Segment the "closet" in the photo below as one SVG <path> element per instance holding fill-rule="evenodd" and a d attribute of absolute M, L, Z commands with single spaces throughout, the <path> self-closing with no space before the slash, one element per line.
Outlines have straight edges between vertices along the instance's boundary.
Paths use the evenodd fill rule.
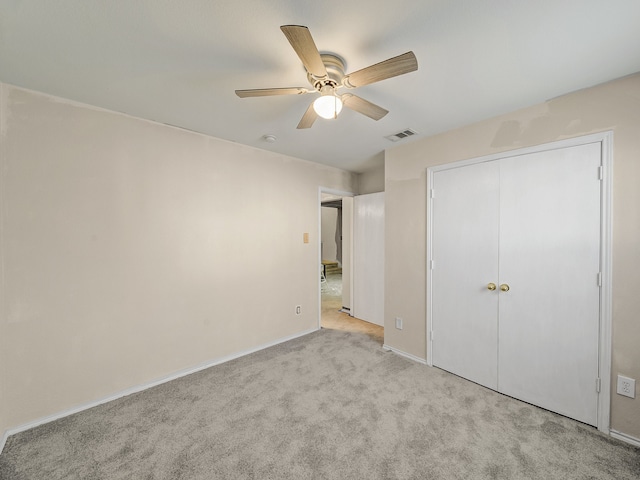
<path fill-rule="evenodd" d="M 594 142 L 440 169 L 431 173 L 430 287 L 430 343 L 432 364 L 497 391 L 592 425 L 597 425 L 598 413 L 600 327 L 602 142 Z"/>

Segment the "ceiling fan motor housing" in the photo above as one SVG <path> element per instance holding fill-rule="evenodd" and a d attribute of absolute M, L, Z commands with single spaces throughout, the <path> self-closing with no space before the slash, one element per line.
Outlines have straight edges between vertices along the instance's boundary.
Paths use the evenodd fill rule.
<path fill-rule="evenodd" d="M 328 53 L 320 54 L 322 61 L 326 68 L 327 73 L 327 77 L 318 78 L 309 73 L 307 73 L 308 80 L 315 89 L 319 91 L 324 87 L 330 86 L 335 89 L 342 85 L 342 80 L 345 74 L 345 61 L 340 57 L 334 54 Z"/>

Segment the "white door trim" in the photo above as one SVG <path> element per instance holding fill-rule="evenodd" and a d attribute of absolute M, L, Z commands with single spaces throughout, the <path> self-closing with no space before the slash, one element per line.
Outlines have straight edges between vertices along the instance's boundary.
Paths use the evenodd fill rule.
<path fill-rule="evenodd" d="M 600 265 L 602 282 L 600 293 L 599 369 L 600 387 L 598 395 L 598 415 L 597 426 L 600 431 L 609 434 L 610 417 L 611 355 L 612 289 L 612 213 L 613 143 L 613 131 L 607 131 L 525 148 L 440 165 L 427 168 L 427 200 L 426 275 L 427 280 L 426 303 L 426 354 L 427 364 L 432 366 L 432 334 L 431 330 L 432 306 L 432 229 L 433 207 L 432 197 L 433 187 L 433 174 L 439 171 L 528 154 L 592 143 L 601 143 L 602 151 L 601 227 Z"/>

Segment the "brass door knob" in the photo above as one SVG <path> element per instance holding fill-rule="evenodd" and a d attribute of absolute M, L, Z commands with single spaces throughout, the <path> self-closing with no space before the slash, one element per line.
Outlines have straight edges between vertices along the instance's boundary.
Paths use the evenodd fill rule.
<path fill-rule="evenodd" d="M 504 292 L 506 292 L 510 290 L 510 288 L 508 284 L 504 284 L 500 285 L 500 290 Z"/>
<path fill-rule="evenodd" d="M 487 285 L 487 289 L 491 291 L 497 290 L 496 289 L 497 287 L 495 283 L 490 283 Z"/>

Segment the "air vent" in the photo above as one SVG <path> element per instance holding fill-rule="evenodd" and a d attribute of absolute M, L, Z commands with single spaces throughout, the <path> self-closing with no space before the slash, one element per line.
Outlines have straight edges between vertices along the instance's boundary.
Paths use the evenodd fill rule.
<path fill-rule="evenodd" d="M 406 129 L 404 130 L 399 132 L 392 135 L 386 136 L 387 139 L 393 142 L 396 142 L 403 139 L 416 134 L 416 132 L 410 129 Z"/>

